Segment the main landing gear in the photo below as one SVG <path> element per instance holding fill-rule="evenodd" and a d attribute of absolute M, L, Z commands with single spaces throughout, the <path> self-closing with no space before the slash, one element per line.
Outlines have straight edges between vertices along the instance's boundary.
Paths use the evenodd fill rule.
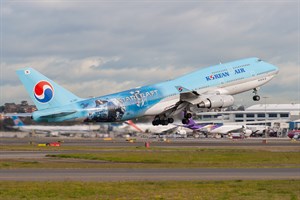
<path fill-rule="evenodd" d="M 189 119 L 192 118 L 192 114 L 190 113 L 186 113 L 185 112 L 184 117 L 182 120 L 183 125 L 184 124 L 188 124 L 189 123 Z"/>
<path fill-rule="evenodd" d="M 259 101 L 260 100 L 260 96 L 257 94 L 258 92 L 257 88 L 255 88 L 254 87 L 253 92 L 255 95 L 253 97 L 254 102 L 255 101 Z"/>
<path fill-rule="evenodd" d="M 153 127 L 154 126 L 163 125 L 165 126 L 169 124 L 169 123 L 173 123 L 174 121 L 174 119 L 172 118 L 168 118 L 164 117 L 156 116 L 152 122 Z"/>
<path fill-rule="evenodd" d="M 174 122 L 174 119 L 173 118 L 169 118 L 166 116 L 165 115 L 161 116 L 157 115 L 152 122 L 152 125 L 155 126 L 162 125 L 164 126 Z M 184 114 L 184 118 L 182 119 L 182 123 L 184 124 L 188 124 L 190 120 L 191 117 L 192 119 L 192 113 L 189 113 L 185 112 Z"/>

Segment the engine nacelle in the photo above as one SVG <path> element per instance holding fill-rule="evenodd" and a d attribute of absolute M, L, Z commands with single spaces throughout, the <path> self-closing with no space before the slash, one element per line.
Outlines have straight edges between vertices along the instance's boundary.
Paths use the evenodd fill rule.
<path fill-rule="evenodd" d="M 216 95 L 208 97 L 198 104 L 197 105 L 198 108 L 219 108 L 226 107 L 230 106 L 234 104 L 234 100 L 233 96 L 229 95 Z"/>
<path fill-rule="evenodd" d="M 243 131 L 245 132 L 244 133 L 245 137 L 250 137 L 253 132 L 251 131 L 253 130 L 247 129 Z"/>

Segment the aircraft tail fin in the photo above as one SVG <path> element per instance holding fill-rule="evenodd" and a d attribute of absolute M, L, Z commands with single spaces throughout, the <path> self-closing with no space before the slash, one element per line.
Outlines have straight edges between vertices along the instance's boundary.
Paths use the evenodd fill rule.
<path fill-rule="evenodd" d="M 197 124 L 196 123 L 192 118 L 190 118 L 187 125 L 189 126 L 193 126 Z"/>
<path fill-rule="evenodd" d="M 142 133 L 145 132 L 139 128 L 132 120 L 129 120 L 125 122 L 128 124 L 138 131 Z"/>
<path fill-rule="evenodd" d="M 12 118 L 15 125 L 15 126 L 19 127 L 24 126 L 24 124 L 21 119 L 17 116 L 13 116 L 10 118 Z"/>
<path fill-rule="evenodd" d="M 16 72 L 19 78 L 25 87 L 29 95 L 39 110 L 57 107 L 67 105 L 74 102 L 81 100 L 80 98 L 43 75 L 37 71 L 31 68 L 24 68 L 26 69 L 21 69 Z"/>

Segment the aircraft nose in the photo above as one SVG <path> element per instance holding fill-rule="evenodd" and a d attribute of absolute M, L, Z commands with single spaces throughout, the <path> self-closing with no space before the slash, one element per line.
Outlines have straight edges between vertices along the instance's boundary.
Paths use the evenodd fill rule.
<path fill-rule="evenodd" d="M 273 69 L 274 69 L 275 74 L 278 74 L 279 72 L 279 68 L 277 66 L 270 64 L 272 68 Z"/>
<path fill-rule="evenodd" d="M 279 68 L 277 66 L 273 65 L 273 66 L 275 69 L 276 74 L 280 73 L 279 72 Z"/>

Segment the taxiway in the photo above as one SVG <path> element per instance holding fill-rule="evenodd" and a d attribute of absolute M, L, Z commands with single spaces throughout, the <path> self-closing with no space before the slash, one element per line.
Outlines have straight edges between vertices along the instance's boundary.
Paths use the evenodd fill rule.
<path fill-rule="evenodd" d="M 16 169 L 8 170 L 10 169 L 0 170 L 0 181 L 6 180 L 15 181 L 144 181 L 189 180 L 263 180 L 300 179 L 300 168 L 293 168 L 289 169 L 287 168 L 251 169 L 253 168 L 245 169 L 210 169 L 203 168 L 199 169 Z"/>

